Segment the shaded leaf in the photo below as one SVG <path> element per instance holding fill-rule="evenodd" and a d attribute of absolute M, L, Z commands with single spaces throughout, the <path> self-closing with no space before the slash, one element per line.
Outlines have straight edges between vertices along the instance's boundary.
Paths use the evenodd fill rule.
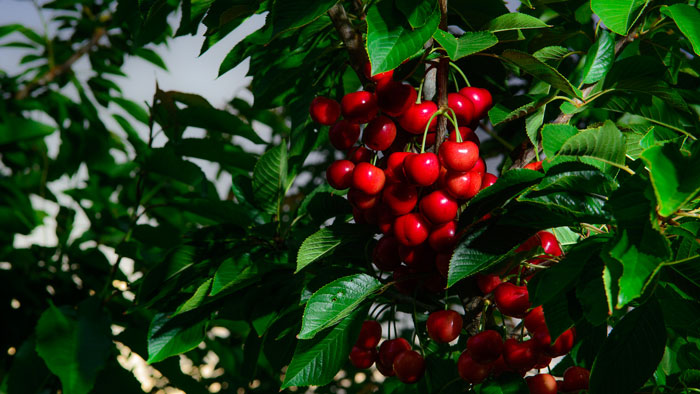
<path fill-rule="evenodd" d="M 581 92 L 577 89 L 560 73 L 554 68 L 545 63 L 533 56 L 524 52 L 509 49 L 503 52 L 502 57 L 508 61 L 519 67 L 524 71 L 543 81 L 547 82 L 555 88 L 576 97 L 581 98 Z"/>
<path fill-rule="evenodd" d="M 362 228 L 354 224 L 347 224 L 343 223 L 335 226 L 323 228 L 319 230 L 305 239 L 300 248 L 297 255 L 297 263 L 296 272 L 298 272 L 310 264 L 330 254 L 337 248 L 343 244 L 347 244 L 365 236 L 367 233 L 362 230 Z"/>
<path fill-rule="evenodd" d="M 448 32 L 438 29 L 432 36 L 446 51 L 451 60 L 456 60 L 472 54 L 480 52 L 493 46 L 498 43 L 498 38 L 490 32 L 466 32 L 458 38 L 456 38 Z"/>
<path fill-rule="evenodd" d="M 700 192 L 700 154 L 683 155 L 672 143 L 661 146 L 654 146 L 642 152 L 641 157 L 647 165 L 659 207 L 658 211 L 660 215 L 666 217 L 671 215 L 693 198 Z"/>
<path fill-rule="evenodd" d="M 184 353 L 197 347 L 204 338 L 207 321 L 206 319 L 191 319 L 184 315 L 173 318 L 170 317 L 168 313 L 158 313 L 154 317 L 151 323 L 148 334 L 148 362 L 149 364 L 158 362 L 172 356 Z"/>
<path fill-rule="evenodd" d="M 253 173 L 253 192 L 259 206 L 267 212 L 273 214 L 278 213 L 280 208 L 285 191 L 287 180 L 287 149 L 286 144 L 283 140 L 281 144 L 269 150 L 263 155 L 255 166 Z"/>
<path fill-rule="evenodd" d="M 502 15 L 490 21 L 481 28 L 484 30 L 494 32 L 523 29 L 531 29 L 552 27 L 539 19 L 533 16 L 516 12 L 506 14 Z"/>
<path fill-rule="evenodd" d="M 694 7 L 688 4 L 674 4 L 670 6 L 663 6 L 660 11 L 665 15 L 670 16 L 675 22 L 679 29 L 688 39 L 692 45 L 693 51 L 698 55 L 700 55 L 700 12 Z"/>
<path fill-rule="evenodd" d="M 602 79 L 612 67 L 614 59 L 614 48 L 615 44 L 613 36 L 609 34 L 606 30 L 600 30 L 598 38 L 588 51 L 582 73 L 582 83 L 595 83 Z"/>
<path fill-rule="evenodd" d="M 628 31 L 634 22 L 639 16 L 637 12 L 642 6 L 646 6 L 649 0 L 591 0 L 590 5 L 594 13 L 598 15 L 605 25 L 607 27 L 614 32 L 621 35 L 626 35 Z"/>
<path fill-rule="evenodd" d="M 303 26 L 311 22 L 328 11 L 338 0 L 278 0 L 274 2 L 270 16 L 273 29 L 273 36 L 285 31 Z"/>

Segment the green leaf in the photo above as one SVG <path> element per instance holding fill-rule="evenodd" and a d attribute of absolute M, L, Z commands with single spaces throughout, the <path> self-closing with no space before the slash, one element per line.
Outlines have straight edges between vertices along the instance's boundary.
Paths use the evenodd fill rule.
<path fill-rule="evenodd" d="M 582 79 L 583 83 L 594 83 L 604 78 L 613 65 L 614 57 L 614 50 L 615 42 L 613 36 L 605 30 L 600 30 L 597 41 L 592 45 L 587 54 L 582 73 Z"/>
<path fill-rule="evenodd" d="M 182 124 L 227 134 L 241 136 L 256 144 L 263 144 L 266 142 L 253 130 L 252 126 L 244 122 L 236 116 L 226 111 L 216 109 L 212 107 L 188 107 L 180 110 L 176 113 L 177 118 Z"/>
<path fill-rule="evenodd" d="M 347 244 L 356 240 L 364 235 L 356 224 L 347 224 L 343 223 L 335 226 L 323 228 L 319 230 L 305 239 L 300 248 L 297 255 L 297 263 L 296 272 L 298 272 L 310 264 L 330 254 L 337 248 L 343 244 Z"/>
<path fill-rule="evenodd" d="M 616 324 L 605 341 L 594 362 L 590 376 L 590 391 L 596 393 L 609 394 L 620 394 L 633 393 L 647 381 L 655 370 L 663 355 L 667 336 L 661 309 L 658 303 L 652 299 L 628 313 L 621 321 Z"/>
<path fill-rule="evenodd" d="M 204 282 L 198 287 L 193 295 L 186 301 L 179 306 L 172 316 L 175 316 L 192 310 L 197 308 L 203 303 L 210 291 L 212 284 L 213 279 L 211 278 Z"/>
<path fill-rule="evenodd" d="M 327 12 L 330 8 L 338 2 L 338 0 L 278 0 L 274 2 L 270 16 L 273 29 L 273 37 L 282 32 L 300 27 L 308 24 Z"/>
<path fill-rule="evenodd" d="M 324 286 L 312 295 L 305 306 L 301 329 L 298 335 L 298 339 L 311 339 L 320 331 L 337 323 L 351 313 L 366 299 L 379 289 L 383 285 L 377 279 L 366 274 L 355 274 L 338 279 Z"/>
<path fill-rule="evenodd" d="M 432 36 L 446 51 L 451 60 L 455 61 L 469 55 L 480 52 L 493 46 L 498 43 L 498 38 L 493 34 L 489 32 L 466 32 L 458 38 L 456 38 L 448 32 L 438 29 Z"/>
<path fill-rule="evenodd" d="M 288 368 L 281 389 L 293 386 L 324 385 L 330 382 L 346 361 L 353 343 L 356 339 L 363 321 L 367 315 L 367 307 L 357 310 L 335 326 L 321 332 L 310 340 L 299 340 Z"/>
<path fill-rule="evenodd" d="M 496 379 L 491 379 L 479 385 L 475 386 L 476 394 L 520 394 L 529 392 L 525 379 L 517 374 L 511 373 L 504 373 Z"/>
<path fill-rule="evenodd" d="M 658 213 L 665 217 L 670 216 L 688 202 L 700 192 L 700 154 L 683 155 L 672 143 L 661 146 L 654 146 L 642 152 L 641 156 L 648 168 L 659 206 Z"/>
<path fill-rule="evenodd" d="M 612 121 L 607 120 L 602 127 L 584 130 L 566 140 L 558 152 L 556 158 L 571 156 L 593 165 L 600 168 L 604 171 L 610 171 L 625 165 L 625 141 L 623 136 Z M 548 161 L 544 163 L 547 169 Z M 551 163 L 557 163 L 556 159 Z"/>
<path fill-rule="evenodd" d="M 42 138 L 51 134 L 52 134 L 55 129 L 54 127 L 32 120 L 10 115 L 0 120 L 0 145 L 2 145 L 33 139 Z"/>
<path fill-rule="evenodd" d="M 438 3 L 434 0 L 425 1 L 423 0 L 395 0 L 395 5 L 407 19 L 412 28 L 420 28 L 427 22 L 430 16 L 438 6 Z"/>
<path fill-rule="evenodd" d="M 575 97 L 581 98 L 581 92 L 576 88 L 560 73 L 554 68 L 533 56 L 524 52 L 509 49 L 503 52 L 502 57 L 538 79 L 545 81 L 555 88 Z"/>
<path fill-rule="evenodd" d="M 160 56 L 155 51 L 145 48 L 134 48 L 134 55 L 142 58 L 161 68 L 166 71 L 168 70 L 166 65 Z"/>
<path fill-rule="evenodd" d="M 109 322 L 102 310 L 100 302 L 97 298 L 90 298 L 80 304 L 77 311 L 60 309 L 52 305 L 41 315 L 36 327 L 36 351 L 44 360 L 47 366 L 61 381 L 63 392 L 67 394 L 80 394 L 90 392 L 95 382 L 98 372 L 103 369 L 111 352 L 112 343 Z"/>
<path fill-rule="evenodd" d="M 533 54 L 534 57 L 543 62 L 550 61 L 554 62 L 558 62 L 571 53 L 570 49 L 560 46 L 549 46 L 541 49 L 537 51 Z"/>
<path fill-rule="evenodd" d="M 544 22 L 537 18 L 529 15 L 515 12 L 499 16 L 492 20 L 482 27 L 482 30 L 487 30 L 491 32 L 498 32 L 511 30 L 530 29 L 552 27 Z"/>
<path fill-rule="evenodd" d="M 530 98 L 535 100 L 531 101 L 513 110 L 510 110 L 500 103 L 496 104 L 489 112 L 489 117 L 494 126 L 497 125 L 508 122 L 536 113 L 541 108 L 553 100 L 553 95 L 538 95 Z M 517 96 L 518 97 L 522 97 L 526 99 L 531 97 L 525 96 Z"/>
<path fill-rule="evenodd" d="M 542 129 L 542 143 L 544 152 L 547 157 L 553 158 L 561 148 L 567 140 L 577 134 L 579 131 L 576 127 L 565 124 L 546 124 Z"/>
<path fill-rule="evenodd" d="M 281 144 L 269 150 L 263 155 L 255 166 L 253 173 L 253 191 L 258 205 L 267 212 L 273 214 L 278 213 L 286 190 L 285 189 L 287 181 L 287 151 L 286 142 L 283 140 Z"/>
<path fill-rule="evenodd" d="M 214 296 L 223 291 L 254 278 L 260 274 L 261 269 L 260 265 L 256 264 L 252 261 L 250 253 L 246 252 L 239 256 L 228 258 L 221 263 L 214 276 L 210 295 Z"/>
<path fill-rule="evenodd" d="M 183 353 L 193 349 L 205 338 L 205 331 L 207 324 L 207 319 L 201 319 L 193 320 L 184 315 L 171 318 L 168 313 L 158 313 L 154 317 L 151 323 L 148 334 L 148 364 L 159 362 L 169 357 Z"/>
<path fill-rule="evenodd" d="M 674 4 L 670 6 L 663 6 L 661 9 L 662 14 L 669 16 L 674 20 L 679 29 L 688 39 L 692 45 L 693 51 L 698 55 L 700 55 L 700 12 L 694 7 L 688 4 Z"/>
<path fill-rule="evenodd" d="M 437 7 L 422 27 L 414 30 L 408 24 L 401 14 L 394 9 L 392 1 L 380 1 L 370 7 L 366 17 L 367 23 L 367 48 L 371 65 L 371 71 L 372 75 L 391 70 L 397 67 L 404 61 L 422 49 L 425 42 L 429 40 L 437 29 L 440 19 L 440 12 Z"/>
<path fill-rule="evenodd" d="M 536 112 L 527 117 L 525 121 L 526 127 L 526 132 L 529 139 L 533 146 L 538 146 L 539 132 L 540 128 L 543 124 L 546 106 L 544 105 L 539 107 Z M 538 150 L 535 151 L 538 153 Z"/>
<path fill-rule="evenodd" d="M 641 13 L 641 11 L 638 15 L 637 11 L 648 3 L 648 0 L 591 0 L 591 8 L 594 13 L 598 15 L 607 28 L 620 35 L 625 35 Z"/>
<path fill-rule="evenodd" d="M 111 100 L 112 101 L 121 107 L 135 119 L 145 124 L 149 124 L 149 115 L 147 111 L 143 107 L 136 103 L 130 100 L 118 97 L 112 97 Z"/>
<path fill-rule="evenodd" d="M 671 107 L 658 97 L 648 96 L 637 94 L 632 95 L 622 94 L 616 94 L 604 99 L 600 99 L 598 106 L 613 112 L 626 113 L 637 115 L 651 122 L 665 127 L 686 135 L 692 136 L 691 132 L 686 130 L 687 126 L 682 115 Z"/>
<path fill-rule="evenodd" d="M 185 138 L 174 142 L 173 146 L 176 154 L 183 156 L 193 157 L 210 161 L 241 169 L 246 172 L 252 171 L 257 161 L 257 157 L 234 145 L 214 139 Z"/>

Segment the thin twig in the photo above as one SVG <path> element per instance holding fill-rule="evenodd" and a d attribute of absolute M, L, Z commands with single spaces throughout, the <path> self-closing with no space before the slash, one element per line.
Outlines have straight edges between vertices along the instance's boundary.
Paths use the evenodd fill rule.
<path fill-rule="evenodd" d="M 337 4 L 329 9 L 328 13 L 334 25 L 350 56 L 350 64 L 357 74 L 365 88 L 371 87 L 371 82 L 364 73 L 364 66 L 369 60 L 362 41 L 361 35 L 357 32 L 348 19 L 346 12 L 342 4 Z"/>

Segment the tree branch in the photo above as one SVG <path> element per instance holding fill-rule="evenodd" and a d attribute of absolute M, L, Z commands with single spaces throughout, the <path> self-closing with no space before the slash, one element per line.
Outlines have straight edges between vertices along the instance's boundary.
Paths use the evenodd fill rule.
<path fill-rule="evenodd" d="M 328 13 L 333 23 L 335 28 L 344 44 L 350 56 L 350 64 L 357 74 L 361 81 L 365 89 L 372 86 L 371 82 L 364 73 L 364 66 L 369 60 L 360 35 L 355 29 L 350 22 L 343 6 L 339 3 L 329 9 Z"/>
<path fill-rule="evenodd" d="M 449 66 L 449 58 L 444 56 L 439 59 L 437 71 L 437 83 L 438 105 L 439 109 L 444 109 L 448 107 L 448 90 Z M 445 139 L 447 135 L 447 118 L 443 116 L 438 117 L 437 132 L 435 146 L 435 152 L 437 153 L 441 144 Z M 439 0 L 439 5 L 441 13 L 441 20 L 438 28 L 447 31 L 447 0 Z"/>

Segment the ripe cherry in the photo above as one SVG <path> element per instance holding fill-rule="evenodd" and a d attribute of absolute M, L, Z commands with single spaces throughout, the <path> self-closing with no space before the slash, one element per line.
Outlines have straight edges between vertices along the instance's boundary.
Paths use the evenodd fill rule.
<path fill-rule="evenodd" d="M 356 165 L 352 175 L 352 187 L 365 193 L 371 195 L 378 194 L 383 189 L 385 182 L 385 176 L 383 171 L 379 168 L 369 163 L 361 162 Z"/>
<path fill-rule="evenodd" d="M 393 275 L 394 285 L 401 293 L 409 295 L 413 295 L 419 283 L 417 278 L 414 276 L 415 272 L 414 272 L 408 267 L 401 265 L 395 269 Z"/>
<path fill-rule="evenodd" d="M 529 163 L 522 168 L 526 169 L 529 169 L 535 171 L 543 171 L 543 168 L 542 161 L 535 161 L 537 162 L 533 162 Z"/>
<path fill-rule="evenodd" d="M 414 153 L 408 152 L 394 152 L 389 155 L 387 159 L 385 173 L 388 182 L 408 182 L 404 173 L 404 168 L 403 164 L 406 157 Z"/>
<path fill-rule="evenodd" d="M 425 371 L 425 360 L 418 352 L 411 350 L 407 350 L 397 355 L 394 360 L 393 365 L 393 369 L 398 379 L 404 383 L 415 383 L 422 377 Z"/>
<path fill-rule="evenodd" d="M 486 188 L 495 184 L 498 178 L 494 175 L 489 173 L 486 173 L 483 178 L 481 188 L 482 190 Z"/>
<path fill-rule="evenodd" d="M 548 374 L 540 374 L 527 378 L 526 380 L 530 394 L 557 394 L 557 381 L 552 375 Z"/>
<path fill-rule="evenodd" d="M 411 212 L 416 205 L 418 200 L 418 192 L 415 186 L 404 183 L 389 183 L 384 189 L 382 193 L 383 202 L 384 202 L 394 216 L 399 216 Z"/>
<path fill-rule="evenodd" d="M 551 342 L 551 337 L 547 329 L 542 328 L 534 332 L 533 340 L 537 349 L 552 357 L 558 357 L 567 354 L 573 347 L 575 340 L 575 332 L 573 328 L 571 328 L 565 331 L 555 340 L 553 344 Z"/>
<path fill-rule="evenodd" d="M 410 345 L 406 339 L 402 338 L 394 338 L 396 339 L 387 340 L 382 343 L 379 348 L 379 360 L 386 366 L 392 365 L 396 357 L 402 352 L 410 350 Z"/>
<path fill-rule="evenodd" d="M 358 139 L 360 134 L 360 128 L 358 124 L 350 122 L 350 121 L 343 119 L 333 125 L 329 131 L 329 138 L 331 143 L 336 149 L 345 150 L 353 146 Z"/>
<path fill-rule="evenodd" d="M 537 361 L 533 368 L 536 369 L 542 369 L 547 367 L 551 364 L 552 357 L 540 352 L 538 352 L 538 356 Z"/>
<path fill-rule="evenodd" d="M 546 231 L 541 231 L 536 234 L 540 240 L 542 246 L 546 254 L 549 254 L 555 256 L 561 256 L 562 252 L 561 248 L 554 234 Z"/>
<path fill-rule="evenodd" d="M 326 171 L 326 177 L 328 182 L 334 189 L 341 190 L 349 188 L 352 182 L 352 174 L 355 166 L 350 160 L 337 160 L 330 165 Z"/>
<path fill-rule="evenodd" d="M 424 243 L 417 246 L 412 246 L 400 245 L 398 249 L 398 253 L 401 259 L 407 266 L 413 270 L 424 272 L 430 270 L 434 261 L 434 254 L 430 248 Z"/>
<path fill-rule="evenodd" d="M 371 63 L 367 61 L 364 65 L 363 70 L 366 77 L 371 80 L 375 82 L 388 78 L 390 78 L 393 76 L 394 70 L 391 70 L 373 75 L 371 73 Z"/>
<path fill-rule="evenodd" d="M 393 117 L 399 117 L 416 102 L 417 96 L 416 90 L 409 84 L 389 79 L 384 79 L 377 83 L 376 93 L 379 107 L 383 113 Z"/>
<path fill-rule="evenodd" d="M 524 318 L 524 326 L 531 334 L 542 329 L 546 329 L 546 326 L 544 314 L 542 306 L 538 306 L 527 313 Z"/>
<path fill-rule="evenodd" d="M 477 285 L 484 295 L 491 293 L 498 285 L 502 283 L 501 279 L 498 275 L 492 274 L 484 274 L 486 275 L 478 274 L 477 277 Z"/>
<path fill-rule="evenodd" d="M 456 142 L 446 141 L 439 147 L 439 157 L 442 164 L 449 170 L 463 172 L 471 170 L 479 159 L 479 147 L 474 143 L 470 141 Z"/>
<path fill-rule="evenodd" d="M 368 149 L 363 146 L 357 146 L 350 149 L 347 156 L 347 159 L 356 164 L 362 162 L 370 162 L 372 156 L 372 152 Z"/>
<path fill-rule="evenodd" d="M 381 338 L 381 332 L 382 334 L 381 325 L 377 321 L 373 320 L 368 320 L 363 322 L 358 338 L 356 341 L 355 345 L 362 348 L 367 349 L 374 349 L 378 345 Z"/>
<path fill-rule="evenodd" d="M 478 146 L 480 145 L 480 141 L 478 136 L 476 134 L 471 128 L 464 126 L 459 126 L 459 130 L 461 137 L 462 141 L 469 141 L 473 142 Z M 449 133 L 448 140 L 452 142 L 457 142 L 456 134 L 454 130 Z"/>
<path fill-rule="evenodd" d="M 315 122 L 324 125 L 333 125 L 339 118 L 341 111 L 340 104 L 335 100 L 325 97 L 320 96 L 313 99 L 310 105 L 309 111 L 312 119 Z"/>
<path fill-rule="evenodd" d="M 378 204 L 379 200 L 379 195 L 371 195 L 357 189 L 351 188 L 348 192 L 347 197 L 349 202 L 356 208 L 362 210 L 366 210 L 370 209 L 374 207 Z"/>
<path fill-rule="evenodd" d="M 492 366 L 478 363 L 472 359 L 468 351 L 464 351 L 460 356 L 457 363 L 458 373 L 461 378 L 471 384 L 478 384 L 484 381 L 489 375 Z"/>
<path fill-rule="evenodd" d="M 380 238 L 373 250 L 373 255 L 372 255 L 374 264 L 382 271 L 391 271 L 398 267 L 401 262 L 398 253 L 398 241 L 393 236 L 385 236 Z"/>
<path fill-rule="evenodd" d="M 376 223 L 383 235 L 389 235 L 393 234 L 393 224 L 395 220 L 395 216 L 389 212 L 388 208 L 382 205 L 378 205 L 378 210 L 377 223 Z"/>
<path fill-rule="evenodd" d="M 462 316 L 454 310 L 440 310 L 430 314 L 427 321 L 427 330 L 430 337 L 435 341 L 441 343 L 449 343 L 458 337 L 461 331 L 463 324 Z"/>
<path fill-rule="evenodd" d="M 448 93 L 448 107 L 452 109 L 455 113 L 457 120 L 458 124 L 466 125 L 471 124 L 475 117 L 475 107 L 473 103 L 466 97 L 458 93 Z"/>
<path fill-rule="evenodd" d="M 457 213 L 458 207 L 456 200 L 443 190 L 437 190 L 423 197 L 420 201 L 419 208 L 424 217 L 434 224 L 439 224 L 448 222 L 454 219 Z"/>
<path fill-rule="evenodd" d="M 424 242 L 429 237 L 430 226 L 427 220 L 423 218 L 420 214 L 412 213 L 397 217 L 394 223 L 394 233 L 399 242 L 404 245 L 411 246 L 415 246 Z"/>
<path fill-rule="evenodd" d="M 473 198 L 480 190 L 481 186 L 482 178 L 481 174 L 473 171 L 465 172 L 460 172 L 448 171 L 445 175 L 443 179 L 442 185 L 447 192 L 453 197 L 459 200 L 465 200 Z"/>
<path fill-rule="evenodd" d="M 403 163 L 404 172 L 409 182 L 422 186 L 430 186 L 438 179 L 440 167 L 437 155 L 431 152 L 427 152 L 419 154 L 411 154 L 406 156 Z"/>
<path fill-rule="evenodd" d="M 446 252 L 452 250 L 457 240 L 456 233 L 456 221 L 450 221 L 443 224 L 433 227 L 428 239 L 428 243 L 433 250 L 439 252 Z"/>
<path fill-rule="evenodd" d="M 518 317 L 523 317 L 528 308 L 530 307 L 528 290 L 526 286 L 518 286 L 514 284 L 506 282 L 507 283 L 501 283 L 494 291 L 494 299 L 497 307 L 501 313 L 507 316 Z"/>
<path fill-rule="evenodd" d="M 414 104 L 408 108 L 400 118 L 399 121 L 400 126 L 406 131 L 413 134 L 423 134 L 430 118 L 438 109 L 437 105 L 431 101 L 424 101 L 419 104 Z M 429 130 L 435 130 L 437 120 L 435 116 L 430 124 Z"/>
<path fill-rule="evenodd" d="M 503 356 L 507 365 L 516 370 L 529 370 L 537 363 L 537 353 L 531 340 L 526 341 L 521 343 L 511 337 L 505 341 L 503 347 Z"/>
<path fill-rule="evenodd" d="M 353 346 L 350 353 L 349 357 L 351 362 L 356 368 L 363 369 L 369 368 L 377 359 L 377 352 L 376 348 L 367 349 L 357 346 Z"/>
<path fill-rule="evenodd" d="M 480 157 L 477 161 L 474 166 L 470 171 L 473 172 L 480 173 L 483 180 L 483 177 L 486 172 L 486 164 L 484 160 Z"/>
<path fill-rule="evenodd" d="M 481 119 L 485 117 L 493 105 L 493 100 L 491 95 L 489 91 L 485 89 L 481 88 L 473 87 L 465 87 L 460 89 L 459 93 L 464 96 L 468 98 L 473 104 L 475 109 L 475 119 Z"/>
<path fill-rule="evenodd" d="M 376 116 L 378 109 L 376 95 L 370 92 L 364 91 L 358 91 L 346 94 L 341 101 L 341 108 L 344 118 L 355 123 L 367 123 Z"/>
<path fill-rule="evenodd" d="M 376 359 L 376 366 L 378 371 L 383 375 L 387 377 L 390 377 L 395 375 L 392 365 L 387 366 L 382 363 L 380 359 Z"/>
<path fill-rule="evenodd" d="M 395 139 L 397 131 L 396 127 L 393 121 L 386 116 L 380 115 L 375 118 L 365 127 L 363 135 L 363 142 L 370 148 L 376 151 L 384 150 L 389 148 Z"/>
<path fill-rule="evenodd" d="M 469 338 L 467 342 L 467 350 L 474 361 L 483 364 L 488 364 L 497 360 L 501 355 L 503 351 L 503 341 L 501 336 L 496 330 L 485 330 Z"/>
<path fill-rule="evenodd" d="M 568 392 L 577 392 L 580 390 L 587 390 L 589 387 L 589 377 L 590 373 L 587 369 L 577 366 L 573 366 L 568 368 L 564 371 L 561 391 Z"/>
<path fill-rule="evenodd" d="M 435 264 L 438 271 L 442 277 L 446 278 L 448 277 L 450 258 L 451 260 L 451 254 L 441 253 L 436 256 Z"/>

